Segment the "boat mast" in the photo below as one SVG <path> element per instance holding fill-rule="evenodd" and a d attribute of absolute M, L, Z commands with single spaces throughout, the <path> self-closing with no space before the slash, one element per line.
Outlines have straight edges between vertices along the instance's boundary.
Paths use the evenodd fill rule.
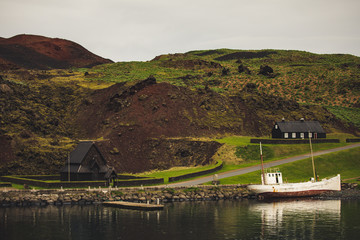
<path fill-rule="evenodd" d="M 260 154 L 261 160 L 262 174 L 263 181 L 262 182 L 263 185 L 266 184 L 264 169 L 263 161 L 262 146 L 260 141 Z"/>
<path fill-rule="evenodd" d="M 312 164 L 314 177 L 314 181 L 316 182 L 316 173 L 314 161 L 313 151 L 311 142 L 310 131 L 309 132 L 309 138 L 310 148 L 312 160 Z"/>

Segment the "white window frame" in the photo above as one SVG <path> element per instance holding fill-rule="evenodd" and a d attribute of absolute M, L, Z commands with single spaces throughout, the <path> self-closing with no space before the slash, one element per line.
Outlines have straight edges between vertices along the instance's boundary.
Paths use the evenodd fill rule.
<path fill-rule="evenodd" d="M 288 139 L 286 138 L 288 138 L 288 133 L 286 131 L 284 134 L 284 138 Z"/>
<path fill-rule="evenodd" d="M 276 129 L 278 129 L 278 125 L 276 123 L 275 128 Z"/>
<path fill-rule="evenodd" d="M 309 138 L 312 138 L 312 134 L 313 133 L 309 132 Z"/>
<path fill-rule="evenodd" d="M 296 133 L 292 133 L 292 138 L 296 138 Z"/>
<path fill-rule="evenodd" d="M 304 133 L 300 133 L 300 138 L 304 139 Z"/>

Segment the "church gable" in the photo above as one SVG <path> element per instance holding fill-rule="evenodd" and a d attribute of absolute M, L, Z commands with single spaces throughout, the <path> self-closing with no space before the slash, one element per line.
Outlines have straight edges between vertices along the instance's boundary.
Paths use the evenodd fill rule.
<path fill-rule="evenodd" d="M 94 142 L 80 142 L 76 148 L 70 153 L 69 158 L 67 162 L 60 172 L 62 181 L 68 181 L 70 176 L 70 181 L 84 181 L 105 180 L 111 177 L 117 176 L 113 168 L 108 166 L 105 159 L 98 148 Z"/>

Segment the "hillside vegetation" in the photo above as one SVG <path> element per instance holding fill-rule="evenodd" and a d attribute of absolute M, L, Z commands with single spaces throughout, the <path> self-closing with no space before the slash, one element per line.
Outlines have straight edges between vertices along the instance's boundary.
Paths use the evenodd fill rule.
<path fill-rule="evenodd" d="M 194 51 L 183 54 L 177 54 L 161 55 L 148 62 L 123 62 L 96 66 L 90 70 L 95 74 L 88 79 L 93 79 L 117 82 L 138 80 L 153 75 L 160 82 L 164 81 L 179 86 L 185 86 L 197 89 L 208 87 L 216 91 L 233 95 L 239 92 L 248 84 L 254 84 L 260 93 L 277 96 L 293 100 L 299 103 L 316 104 L 331 106 L 338 106 L 357 107 L 360 103 L 360 58 L 355 56 L 342 54 L 314 54 L 309 52 L 277 50 L 245 51 L 225 49 L 218 50 Z"/>
<path fill-rule="evenodd" d="M 319 120 L 327 132 L 344 132 L 359 135 L 360 58 L 349 55 L 321 55 L 304 52 L 272 50 L 249 51 L 221 49 L 219 50 L 194 51 L 183 54 L 172 54 L 159 56 L 148 62 L 122 62 L 99 65 L 91 68 L 54 69 L 40 70 L 31 69 L 1 70 L 0 75 L 0 174 L 33 174 L 56 173 L 66 160 L 68 154 L 80 139 L 100 140 L 100 146 L 111 165 L 124 172 L 139 172 L 154 169 L 165 169 L 175 166 L 196 166 L 215 162 L 210 158 L 220 147 L 219 143 L 212 141 L 192 141 L 185 138 L 206 136 L 216 138 L 227 135 L 268 136 L 274 121 L 284 117 L 289 120 L 297 120 L 304 116 L 306 120 Z"/>

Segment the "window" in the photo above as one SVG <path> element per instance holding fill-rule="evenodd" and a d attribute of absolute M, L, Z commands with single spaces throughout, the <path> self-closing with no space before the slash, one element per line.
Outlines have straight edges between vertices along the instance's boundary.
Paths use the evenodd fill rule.
<path fill-rule="evenodd" d="M 292 138 L 296 138 L 296 133 L 292 133 Z"/>
<path fill-rule="evenodd" d="M 288 138 L 288 133 L 284 133 L 284 138 Z"/>
<path fill-rule="evenodd" d="M 300 133 L 300 138 L 304 139 L 304 133 Z"/>
<path fill-rule="evenodd" d="M 275 129 L 278 129 L 278 125 L 275 125 Z"/>
<path fill-rule="evenodd" d="M 310 131 L 309 135 L 309 138 L 312 138 L 312 133 Z"/>

